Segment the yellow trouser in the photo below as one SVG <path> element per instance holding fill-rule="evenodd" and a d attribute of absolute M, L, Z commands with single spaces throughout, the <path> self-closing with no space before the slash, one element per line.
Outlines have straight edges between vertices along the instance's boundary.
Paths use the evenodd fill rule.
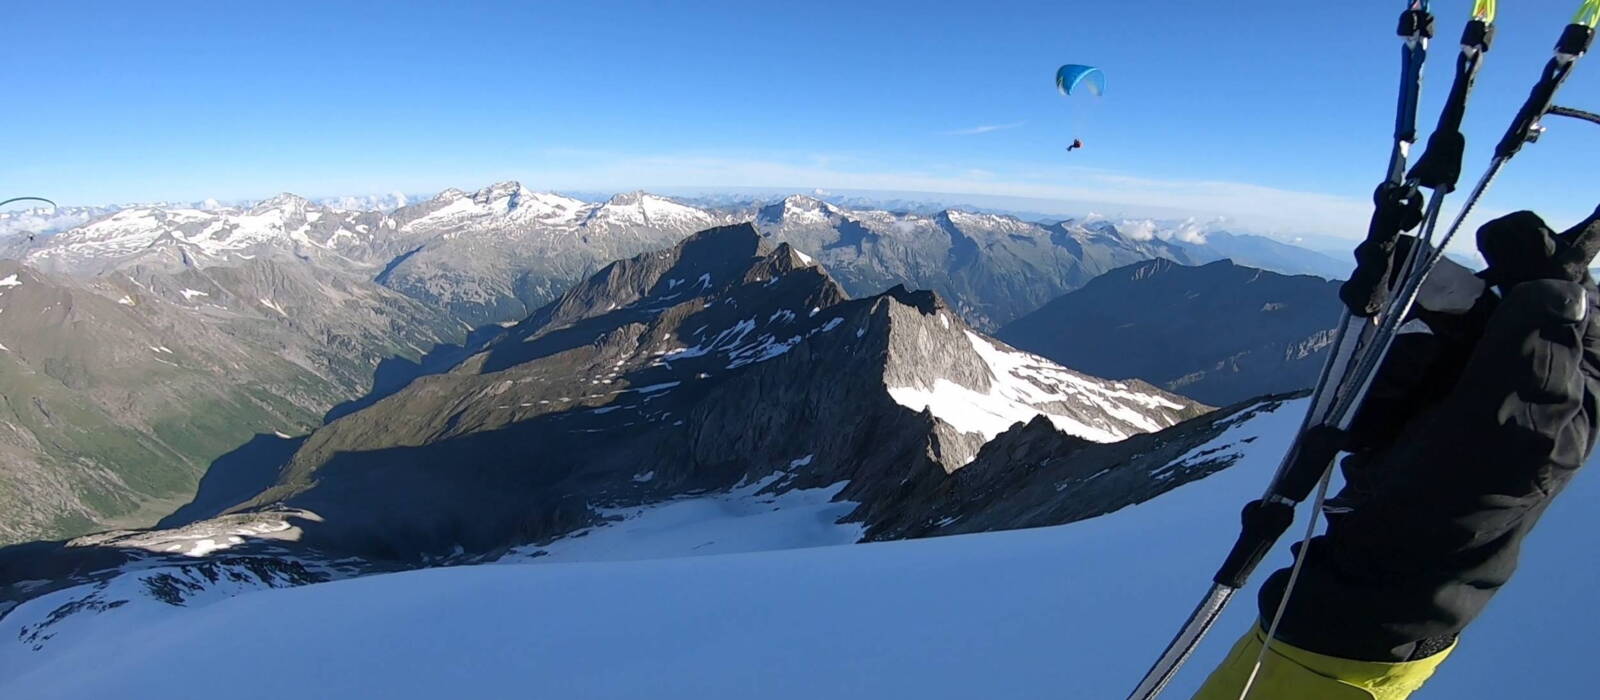
<path fill-rule="evenodd" d="M 1401 663 L 1386 663 L 1349 660 L 1310 652 L 1275 640 L 1270 647 L 1246 700 L 1403 700 L 1423 685 L 1454 648 L 1454 644 L 1445 650 L 1424 659 Z M 1260 652 L 1265 635 L 1259 626 L 1252 626 L 1252 630 L 1238 641 L 1222 664 L 1212 673 L 1192 700 L 1240 700 L 1240 693 Z"/>

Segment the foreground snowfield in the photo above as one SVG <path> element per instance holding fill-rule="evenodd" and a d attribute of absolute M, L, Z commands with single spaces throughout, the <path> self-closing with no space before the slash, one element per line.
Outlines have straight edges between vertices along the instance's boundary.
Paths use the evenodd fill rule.
<path fill-rule="evenodd" d="M 929 540 L 647 560 L 515 564 L 434 569 L 247 594 L 151 619 L 106 618 L 98 628 L 44 654 L 0 652 L 0 698 L 540 697 L 545 698 L 1122 698 L 1202 591 L 1212 567 L 1234 535 L 1236 507 L 1260 490 L 1304 404 L 1235 426 L 1225 440 L 1257 435 L 1241 464 L 1143 505 L 1070 526 Z M 1420 698 L 1587 697 L 1592 686 L 1584 673 L 1600 642 L 1578 629 L 1593 624 L 1592 592 L 1600 567 L 1588 542 L 1596 476 L 1582 476 L 1528 547 L 1526 568 Z M 1253 617 L 1252 592 L 1246 591 L 1168 694 L 1185 698 Z M 678 548 L 699 536 L 664 540 Z M 15 635 L 8 620 L 0 623 L 0 635 Z"/>

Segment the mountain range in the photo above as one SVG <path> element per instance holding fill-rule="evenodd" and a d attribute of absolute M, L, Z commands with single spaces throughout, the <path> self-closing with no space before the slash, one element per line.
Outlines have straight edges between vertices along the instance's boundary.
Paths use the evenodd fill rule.
<path fill-rule="evenodd" d="M 638 192 L 592 203 L 507 185 L 382 210 L 348 211 L 285 196 L 243 208 L 123 210 L 25 247 L 21 261 L 0 261 L 0 459 L 6 459 L 0 508 L 25 515 L 1 535 L 24 541 L 45 532 L 98 532 L 0 549 L 0 689 L 26 697 L 66 685 L 48 670 L 77 666 L 155 625 L 164 643 L 199 662 L 186 688 L 213 688 L 234 656 L 285 645 L 274 624 L 310 629 L 327 621 L 326 645 L 287 645 L 313 657 L 370 647 L 386 628 L 341 616 L 381 600 L 475 621 L 480 611 L 454 606 L 458 595 L 503 599 L 511 589 L 594 614 L 597 601 L 550 592 L 578 588 L 658 600 L 648 581 L 719 592 L 716 570 L 762 594 L 817 595 L 807 584 L 775 584 L 747 562 L 806 562 L 818 575 L 847 579 L 866 565 L 852 554 L 778 558 L 771 550 L 968 535 L 909 558 L 873 548 L 912 580 L 875 577 L 873 587 L 976 590 L 1033 600 L 1032 588 L 985 577 L 1065 579 L 1079 623 L 1101 628 L 1160 616 L 1127 612 L 1141 594 L 1171 599 L 1171 572 L 1103 556 L 1108 549 L 1138 549 L 1159 528 L 1163 550 L 1221 551 L 1212 526 L 1223 471 L 1260 470 L 1277 458 L 1302 406 L 1289 395 L 1316 366 L 1336 304 L 1329 280 L 1268 272 L 1222 260 L 1191 266 L 1212 245 L 1268 250 L 1221 234 L 1156 236 L 1137 224 L 1098 221 L 1039 224 L 991 213 L 858 211 L 802 196 L 742 209 L 708 210 Z M 83 695 L 171 684 L 114 659 L 69 683 Z M 540 670 L 539 687 L 590 688 L 575 658 Z M 1060 566 L 989 566 L 1014 550 L 1042 562 L 1035 538 L 1063 554 Z M 636 560 L 758 552 L 764 558 L 641 565 Z M 240 632 L 246 641 L 213 658 L 204 629 Z M 378 605 L 373 614 L 434 633 L 443 629 Z M 566 616 L 511 606 L 565 630 Z M 1035 302 L 993 338 L 985 328 Z M 659 578 L 662 571 L 693 569 L 711 578 Z M 498 692 L 480 676 L 459 692 Z M 694 634 L 664 636 L 709 653 Z M 688 607 L 711 619 L 721 610 L 700 600 Z"/>
<path fill-rule="evenodd" d="M 908 478 L 953 473 L 976 458 L 982 446 L 1012 426 L 1042 416 L 1058 431 L 1079 440 L 1110 442 L 1167 427 L 1205 411 L 1193 402 L 1138 382 L 1103 382 L 1008 348 L 969 329 L 936 294 L 901 288 L 853 301 L 821 266 L 786 243 L 772 245 L 747 224 L 700 231 L 669 250 L 613 262 L 446 373 L 428 376 L 311 434 L 252 499 L 220 509 L 222 514 L 285 507 L 317 514 L 317 525 L 304 525 L 306 544 L 375 557 L 418 559 L 456 551 L 485 552 L 566 534 L 597 519 L 593 504 L 637 504 L 766 481 L 774 493 L 847 484 L 839 496 L 871 506 L 892 499 Z"/>
<path fill-rule="evenodd" d="M 345 210 L 287 194 L 243 207 L 218 204 L 118 208 L 55 236 L 0 238 L 0 256 L 19 260 L 4 271 L 28 285 L 0 302 L 15 304 L 47 290 L 70 300 L 71 316 L 43 315 L 47 300 L 17 307 L 0 331 L 11 395 L 36 397 L 30 406 L 13 406 L 13 429 L 0 440 L 11 466 L 0 481 L 0 496 L 22 513 L 0 530 L 0 541 L 78 534 L 105 527 L 149 524 L 189 494 L 211 463 L 240 445 L 276 454 L 286 449 L 273 434 L 294 435 L 376 401 L 426 371 L 443 369 L 612 260 L 671 247 L 696 231 L 747 218 L 768 243 L 785 243 L 827 268 L 843 294 L 869 298 L 897 285 L 935 290 L 955 318 L 983 332 L 1119 265 L 1154 258 L 1189 260 L 1204 256 L 1195 236 L 1157 235 L 1148 224 L 1129 224 L 1127 236 L 1110 222 L 1037 224 L 1006 216 L 949 210 L 930 214 L 848 209 L 803 195 L 766 204 L 710 210 L 639 192 L 592 203 L 504 182 L 469 194 L 452 189 L 418 202 L 402 196 Z M 186 376 L 204 401 L 137 392 L 138 377 Z M 94 417 L 53 423 L 40 416 L 70 408 Z M 67 430 L 62 425 L 99 425 L 106 430 Z M 254 483 L 215 475 L 214 483 Z"/>
<path fill-rule="evenodd" d="M 276 446 L 251 445 L 208 471 L 193 502 L 153 530 L 108 531 L 64 543 L 41 543 L 0 550 L 0 597 L 9 606 L 75 589 L 74 599 L 26 634 L 25 644 L 42 644 L 64 620 L 121 606 L 107 593 L 133 585 L 141 600 L 168 606 L 250 588 L 294 585 L 426 565 L 558 556 L 563 544 L 624 518 L 620 513 L 710 496 L 741 507 L 833 504 L 830 519 L 854 524 L 852 539 L 896 539 L 1030 522 L 1065 522 L 1136 503 L 1228 464 L 1223 456 L 1184 457 L 1245 413 L 1219 412 L 1141 382 L 1099 380 L 1020 352 L 971 330 L 935 293 L 898 288 L 853 301 L 816 261 L 786 243 L 772 244 L 748 224 L 707 229 L 669 249 L 613 262 L 444 372 L 424 376 L 299 438 L 280 437 Z M 1001 505 L 992 500 L 996 489 L 1017 494 Z"/>
<path fill-rule="evenodd" d="M 1006 215 L 949 209 L 933 212 L 844 207 L 801 194 L 768 203 L 733 201 L 703 208 L 640 192 L 618 194 L 598 203 L 530 189 L 505 181 L 471 193 L 449 189 L 432 198 L 335 198 L 319 203 L 288 194 L 242 207 L 217 203 L 66 209 L 58 215 L 92 219 L 82 225 L 48 237 L 0 236 L 0 258 L 19 259 L 36 268 L 77 275 L 96 274 L 134 264 L 208 267 L 266 255 L 306 260 L 368 277 L 427 303 L 445 306 L 472 325 L 520 319 L 608 261 L 668 246 L 706 227 L 754 219 L 765 236 L 794 245 L 830 266 L 846 289 L 857 296 L 876 293 L 896 282 L 937 291 L 978 328 L 991 331 L 1109 269 L 1156 256 L 1194 265 L 1228 257 L 1242 264 L 1296 274 L 1340 275 L 1347 266 L 1336 260 L 1266 238 L 1196 230 L 1187 222 L 1083 220 L 1041 224 Z"/>

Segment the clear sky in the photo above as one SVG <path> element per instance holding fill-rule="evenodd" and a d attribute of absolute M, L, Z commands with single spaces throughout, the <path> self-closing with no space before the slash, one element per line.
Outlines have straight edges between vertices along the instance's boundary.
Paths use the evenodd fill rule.
<path fill-rule="evenodd" d="M 15 3 L 8 6 L 0 55 L 6 80 L 0 194 L 43 194 L 64 203 L 257 198 L 288 190 L 309 196 L 472 189 L 504 178 L 559 191 L 739 186 L 900 190 L 1038 197 L 1130 214 L 1152 211 L 1231 216 L 1248 228 L 1340 234 L 1359 227 L 1387 154 L 1398 68 L 1397 1 L 1231 2 L 715 2 L 212 2 Z M 1468 180 L 1474 179 L 1577 5 L 1576 0 L 1514 0 L 1502 3 L 1499 39 L 1488 59 L 1468 122 Z M 1600 196 L 1600 127 L 1554 119 L 1549 135 L 1515 161 L 1485 206 L 1490 211 L 1529 207 L 1564 221 L 1588 213 Z M 1469 0 L 1435 0 L 1440 23 L 1422 122 L 1430 127 L 1446 89 Z M 1066 61 L 1102 66 L 1109 89 L 1098 105 L 1074 104 L 1056 95 L 1052 73 Z M 1571 80 L 1561 102 L 1600 110 L 1600 59 L 1593 58 Z M 1074 136 L 1087 148 L 1064 152 Z"/>

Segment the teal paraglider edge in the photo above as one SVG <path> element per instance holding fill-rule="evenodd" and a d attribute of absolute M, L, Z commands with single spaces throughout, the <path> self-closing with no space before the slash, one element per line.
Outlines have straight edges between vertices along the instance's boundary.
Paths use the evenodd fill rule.
<path fill-rule="evenodd" d="M 1056 74 L 1056 85 L 1060 93 L 1064 95 L 1071 95 L 1078 86 L 1086 80 L 1090 80 L 1091 93 L 1098 96 L 1103 95 L 1106 84 L 1105 74 L 1101 69 L 1091 66 L 1075 64 L 1068 64 L 1060 67 Z"/>

